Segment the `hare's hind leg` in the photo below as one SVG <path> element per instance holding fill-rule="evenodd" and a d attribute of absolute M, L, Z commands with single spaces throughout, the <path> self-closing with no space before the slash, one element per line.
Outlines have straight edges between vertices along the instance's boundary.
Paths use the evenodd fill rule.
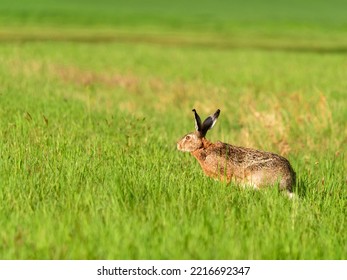
<path fill-rule="evenodd" d="M 289 199 L 293 199 L 297 197 L 296 196 L 293 192 L 293 183 L 294 185 L 293 178 L 289 176 L 287 177 L 282 178 L 279 185 L 279 189 L 283 192 L 285 192 Z"/>

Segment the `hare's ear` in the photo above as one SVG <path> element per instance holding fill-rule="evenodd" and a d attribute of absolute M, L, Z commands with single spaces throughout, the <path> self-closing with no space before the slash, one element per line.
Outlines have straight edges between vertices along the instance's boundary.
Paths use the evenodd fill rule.
<path fill-rule="evenodd" d="M 195 120 L 195 127 L 197 131 L 201 131 L 202 125 L 201 120 L 195 109 L 191 110 L 194 112 Z"/>
<path fill-rule="evenodd" d="M 220 113 L 220 112 L 219 108 L 214 114 L 205 119 L 203 123 L 200 131 L 203 138 L 205 136 L 208 130 L 212 128 L 215 124 Z"/>

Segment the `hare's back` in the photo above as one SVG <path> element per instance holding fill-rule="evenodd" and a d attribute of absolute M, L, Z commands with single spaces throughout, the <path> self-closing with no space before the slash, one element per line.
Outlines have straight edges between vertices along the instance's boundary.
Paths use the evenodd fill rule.
<path fill-rule="evenodd" d="M 263 151 L 258 150 L 250 148 L 235 146 L 226 143 L 218 142 L 216 144 L 211 146 L 208 152 L 213 156 L 218 157 L 222 157 L 228 161 L 231 164 L 245 168 L 251 170 L 268 169 L 285 168 L 291 165 L 290 164 L 289 161 L 285 158 L 277 154 L 269 152 Z"/>
<path fill-rule="evenodd" d="M 218 142 L 210 148 L 209 155 L 210 161 L 214 160 L 219 162 L 223 161 L 227 164 L 230 175 L 250 181 L 254 185 L 259 186 L 271 185 L 275 183 L 280 179 L 280 188 L 291 190 L 292 185 L 295 183 L 295 173 L 288 160 L 285 158 L 277 154 L 244 147 L 240 147 L 220 142 Z"/>

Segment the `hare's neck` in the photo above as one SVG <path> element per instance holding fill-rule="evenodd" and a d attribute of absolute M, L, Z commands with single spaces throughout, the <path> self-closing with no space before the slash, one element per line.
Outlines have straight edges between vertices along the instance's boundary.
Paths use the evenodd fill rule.
<path fill-rule="evenodd" d="M 212 145 L 214 144 L 205 138 L 202 138 L 202 144 L 201 148 L 198 149 L 190 153 L 201 163 L 205 160 L 206 156 L 206 149 Z"/>
<path fill-rule="evenodd" d="M 205 138 L 202 138 L 202 148 L 206 149 L 207 148 L 212 145 L 212 142 L 211 142 Z"/>
<path fill-rule="evenodd" d="M 190 153 L 200 162 L 200 164 L 204 161 L 206 157 L 206 153 L 204 148 L 199 148 L 201 149 L 198 149 Z"/>

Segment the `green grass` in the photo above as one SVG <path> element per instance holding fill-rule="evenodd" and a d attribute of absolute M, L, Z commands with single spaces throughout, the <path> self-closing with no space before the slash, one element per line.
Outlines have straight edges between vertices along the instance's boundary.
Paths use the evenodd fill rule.
<path fill-rule="evenodd" d="M 347 20 L 345 13 L 347 6 L 344 0 L 323 1 L 307 0 L 281 1 L 271 0 L 263 1 L 221 0 L 215 1 L 205 0 L 177 1 L 145 0 L 103 0 L 99 1 L 87 0 L 64 0 L 60 1 L 50 0 L 37 0 L 33 1 L 23 0 L 14 1 L 4 0 L 0 4 L 0 41 L 7 40 L 25 41 L 45 39 L 53 40 L 124 41 L 175 42 L 180 44 L 215 45 L 219 47 L 253 47 L 327 51 L 342 52 L 347 52 Z"/>
<path fill-rule="evenodd" d="M 13 1 L 0 6 L 0 22 L 8 22 L 8 27 L 2 27 L 0 56 L 0 259 L 346 259 L 347 246 L 346 229 L 347 189 L 346 166 L 347 116 L 346 81 L 347 61 L 344 51 L 333 51 L 343 47 L 346 23 L 335 5 L 309 17 L 310 12 L 277 8 L 283 20 L 268 17 L 270 2 L 260 8 L 257 16 L 241 14 L 231 21 L 222 6 L 212 8 L 204 1 L 200 8 L 215 15 L 206 32 L 206 25 L 192 5 L 182 10 L 181 2 L 172 10 L 159 5 L 152 9 L 136 5 L 108 12 L 113 5 L 106 1 L 92 14 L 95 5 L 59 4 L 44 5 L 39 1 L 18 7 Z M 290 200 L 275 189 L 255 191 L 224 184 L 205 177 L 194 157 L 176 150 L 176 141 L 186 133 L 194 129 L 193 106 L 205 117 L 220 107 L 221 115 L 217 124 L 208 134 L 208 138 L 280 153 L 290 160 L 297 174 L 296 199 Z M 309 41 L 292 40 L 304 35 L 307 30 L 318 40 L 319 46 Z M 196 21 L 186 30 L 179 27 L 190 19 L 191 14 Z M 231 41 L 223 36 L 237 29 L 239 35 Z M 55 10 L 58 16 L 45 18 L 42 14 L 48 10 Z M 98 32 L 110 35 L 112 40 L 98 40 Z M 336 26 L 332 42 L 325 29 Z M 112 13 L 118 14 L 124 14 L 119 27 Z M 253 32 L 257 36 L 256 42 L 242 37 Z M 154 16 L 162 10 L 167 12 L 160 17 Z M 243 17 L 251 23 L 243 27 Z M 66 18 L 66 26 L 56 26 Z M 280 34 L 277 21 L 286 35 Z M 139 20 L 138 13 L 148 15 Z M 306 30 L 296 35 L 293 30 Z M 173 17 L 177 25 L 169 25 Z M 138 37 L 143 30 L 150 33 Z M 76 14 L 76 18 L 69 18 L 69 13 Z M 247 11 L 240 1 L 239 8 Z M 315 9 L 326 4 L 319 2 Z M 25 30 L 36 31 L 27 35 Z"/>

